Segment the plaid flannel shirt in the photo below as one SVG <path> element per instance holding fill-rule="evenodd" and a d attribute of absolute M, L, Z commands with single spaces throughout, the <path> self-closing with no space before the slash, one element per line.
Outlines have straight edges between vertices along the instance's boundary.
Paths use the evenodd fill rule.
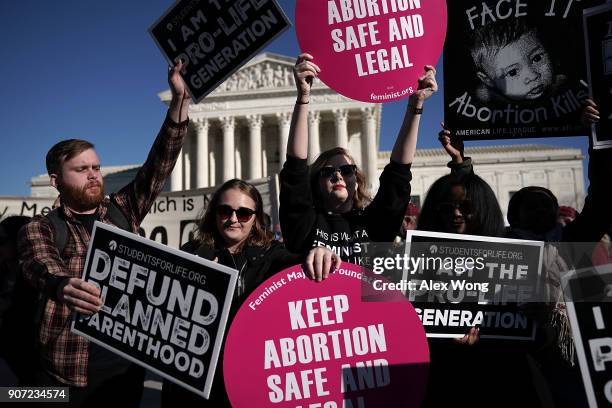
<path fill-rule="evenodd" d="M 87 386 L 87 377 L 89 341 L 82 337 L 74 334 L 70 331 L 72 312 L 65 304 L 58 301 L 57 294 L 58 284 L 66 277 L 81 277 L 83 271 L 90 235 L 83 226 L 72 214 L 69 209 L 62 205 L 62 210 L 68 226 L 68 238 L 62 255 L 58 253 L 50 221 L 45 216 L 36 216 L 19 234 L 19 250 L 25 278 L 40 291 L 45 293 L 47 301 L 41 321 L 38 340 L 44 369 L 56 379 L 67 384 L 75 386 Z M 98 208 L 99 219 L 108 224 L 112 224 L 107 215 L 108 207 L 111 201 L 115 202 L 127 218 L 131 226 L 131 231 L 137 233 L 139 227 L 164 185 L 174 166 L 182 147 L 187 130 L 188 120 L 177 124 L 167 117 L 150 151 L 146 161 L 137 174 L 134 180 L 119 191 L 104 199 Z"/>

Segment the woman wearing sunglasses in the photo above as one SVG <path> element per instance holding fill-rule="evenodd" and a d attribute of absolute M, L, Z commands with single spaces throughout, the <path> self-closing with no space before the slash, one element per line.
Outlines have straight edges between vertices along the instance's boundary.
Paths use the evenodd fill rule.
<path fill-rule="evenodd" d="M 224 183 L 213 195 L 205 212 L 198 222 L 196 238 L 185 245 L 180 249 L 238 270 L 239 274 L 229 316 L 228 327 L 239 308 L 249 295 L 263 282 L 269 277 L 287 267 L 304 262 L 306 271 L 310 277 L 318 281 L 325 279 L 332 270 L 340 266 L 340 258 L 326 248 L 316 248 L 310 251 L 306 257 L 290 253 L 280 242 L 274 240 L 272 232 L 268 231 L 264 222 L 263 202 L 260 194 L 252 184 L 238 179 L 234 179 Z M 219 361 L 209 400 L 205 400 L 175 384 L 165 381 L 162 396 L 162 405 L 167 407 L 182 406 L 231 407 L 227 397 L 223 383 L 222 362 Z"/>
<path fill-rule="evenodd" d="M 481 329 L 474 327 L 463 338 L 452 341 L 445 339 L 430 339 L 430 374 L 424 407 L 432 407 L 452 405 L 491 406 L 539 406 L 539 399 L 534 387 L 525 348 L 509 342 L 502 343 L 498 340 L 479 341 Z M 427 193 L 417 224 L 418 230 L 497 237 L 506 237 L 503 215 L 495 194 L 488 183 L 474 173 L 471 161 L 463 156 L 461 143 L 451 143 L 450 132 L 444 128 L 439 135 L 440 142 L 452 159 L 449 166 L 453 172 L 434 181 Z M 460 368 L 470 367 L 469 375 L 455 376 L 449 374 Z M 513 384 L 512 389 L 520 392 L 511 391 L 506 388 L 509 383 Z"/>
<path fill-rule="evenodd" d="M 418 230 L 500 237 L 505 235 L 504 219 L 497 199 L 493 191 L 486 181 L 474 174 L 459 176 L 454 173 L 439 178 L 432 184 L 427 194 L 420 213 L 417 225 Z"/>
<path fill-rule="evenodd" d="M 293 69 L 297 90 L 297 100 L 294 108 L 287 149 L 287 159 L 281 172 L 280 219 L 284 240 L 290 250 L 305 254 L 310 248 L 320 246 L 330 248 L 344 260 L 358 264 L 364 250 L 361 244 L 368 241 L 381 242 L 392 242 L 402 223 L 405 209 L 410 199 L 411 164 L 414 158 L 419 123 L 424 103 L 437 89 L 434 66 L 426 66 L 417 90 L 410 96 L 404 120 L 391 155 L 391 160 L 380 177 L 380 188 L 372 201 L 369 196 L 364 176 L 347 150 L 339 147 L 323 152 L 308 168 L 308 116 L 311 84 L 320 71 L 310 54 L 300 54 Z"/>
<path fill-rule="evenodd" d="M 542 270 L 545 277 L 545 290 L 547 302 L 529 304 L 529 314 L 538 321 L 535 341 L 528 350 L 531 357 L 535 360 L 544 380 L 538 386 L 538 394 L 548 384 L 548 389 L 544 393 L 556 407 L 566 407 L 587 406 L 586 398 L 580 379 L 580 373 L 575 361 L 573 338 L 570 330 L 560 277 L 571 268 L 571 263 L 581 259 L 582 254 L 567 250 L 561 257 L 559 249 L 564 250 L 571 246 L 558 246 L 555 242 L 596 242 L 601 238 L 612 221 L 609 209 L 612 193 L 609 187 L 612 170 L 610 151 L 589 149 L 589 176 L 590 186 L 581 214 L 564 227 L 556 222 L 559 205 L 557 198 L 550 190 L 540 186 L 527 186 L 516 192 L 510 200 L 507 213 L 509 226 L 506 232 L 507 237 L 545 242 L 542 260 Z M 449 165 L 455 173 L 463 175 L 475 173 L 471 162 L 462 156 L 462 142 L 451 139 L 451 134 L 446 128 L 439 133 L 439 139 L 451 158 Z M 529 379 L 529 370 L 517 363 L 525 358 L 518 353 L 510 353 L 507 349 L 503 353 L 508 361 L 515 360 L 514 370 L 508 369 L 508 363 L 503 371 L 515 384 L 517 379 Z M 600 120 L 595 102 L 587 98 L 582 114 L 583 125 L 588 126 Z M 531 406 L 535 406 L 533 391 L 531 397 L 524 400 Z M 517 384 L 516 388 L 527 390 L 529 386 Z M 500 383 L 508 380 L 500 379 Z"/>

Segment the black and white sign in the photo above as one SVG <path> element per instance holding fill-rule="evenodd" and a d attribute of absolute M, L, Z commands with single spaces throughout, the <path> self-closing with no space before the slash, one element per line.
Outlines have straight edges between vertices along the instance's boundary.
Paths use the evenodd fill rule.
<path fill-rule="evenodd" d="M 73 323 L 72 331 L 118 354 L 157 373 L 166 378 L 208 399 L 222 343 L 237 277 L 237 271 L 186 253 L 179 251 L 105 224 L 96 222 L 90 242 L 83 275 L 83 279 L 100 287 L 104 304 L 100 312 L 90 317 L 79 316 Z"/>
<path fill-rule="evenodd" d="M 428 337 L 458 338 L 464 336 L 471 327 L 479 326 L 481 338 L 493 338 L 523 340 L 533 340 L 535 333 L 535 322 L 523 312 L 529 303 L 537 301 L 542 283 L 541 263 L 543 247 L 543 242 L 457 234 L 416 231 L 407 232 L 406 253 L 409 262 L 402 278 L 407 296 L 414 306 L 421 319 Z"/>
<path fill-rule="evenodd" d="M 582 38 L 582 12 L 585 7 L 600 4 L 600 0 L 472 0 L 448 1 L 448 28 L 444 52 L 445 121 L 450 129 L 465 140 L 586 135 L 588 131 L 580 122 L 582 103 L 588 96 L 586 71 L 583 63 L 584 45 Z"/>
<path fill-rule="evenodd" d="M 579 363 L 590 408 L 607 407 L 612 406 L 612 265 L 606 265 L 601 267 L 582 269 L 566 275 L 563 280 L 563 284 L 572 331 Z"/>
<path fill-rule="evenodd" d="M 148 29 L 168 63 L 171 67 L 181 58 L 186 65 L 181 72 L 193 100 L 197 103 L 277 36 L 287 29 L 291 24 L 275 0 L 180 0 L 172 7 Z"/>
<path fill-rule="evenodd" d="M 600 122 L 591 126 L 592 142 L 594 149 L 608 148 L 612 147 L 612 3 L 608 3 L 602 6 L 591 8 L 584 11 L 584 33 L 589 92 L 597 103 L 600 113 Z"/>

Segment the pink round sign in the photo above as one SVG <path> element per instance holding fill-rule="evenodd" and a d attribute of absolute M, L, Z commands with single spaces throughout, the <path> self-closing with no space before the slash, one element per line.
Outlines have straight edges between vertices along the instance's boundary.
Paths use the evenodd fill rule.
<path fill-rule="evenodd" d="M 424 329 L 413 307 L 401 293 L 385 293 L 387 301 L 367 302 L 362 300 L 362 268 L 343 262 L 341 269 L 322 282 L 317 283 L 305 277 L 300 266 L 294 266 L 275 275 L 262 284 L 244 303 L 235 318 L 227 336 L 224 358 L 224 375 L 226 390 L 233 407 L 304 407 L 315 408 L 393 406 L 419 406 L 424 396 L 428 373 L 429 351 Z"/>
<path fill-rule="evenodd" d="M 417 89 L 418 78 L 424 71 L 424 65 L 436 65 L 441 54 L 446 34 L 447 18 L 445 0 L 297 0 L 295 24 L 299 44 L 302 51 L 313 55 L 315 63 L 321 68 L 320 78 L 327 85 L 343 95 L 359 101 L 376 103 L 392 101 L 407 97 Z"/>

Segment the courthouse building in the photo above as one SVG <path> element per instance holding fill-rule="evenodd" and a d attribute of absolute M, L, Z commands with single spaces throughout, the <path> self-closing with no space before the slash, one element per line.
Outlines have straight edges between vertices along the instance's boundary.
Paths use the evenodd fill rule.
<path fill-rule="evenodd" d="M 296 94 L 292 70 L 295 62 L 294 58 L 265 53 L 256 56 L 210 94 L 199 104 L 191 107 L 190 114 L 192 129 L 181 158 L 171 178 L 171 190 L 179 190 L 217 185 L 232 178 L 256 179 L 279 172 L 285 157 L 292 112 L 295 104 Z M 374 183 L 375 179 L 377 158 L 381 106 L 377 104 L 367 104 L 349 99 L 338 94 L 319 81 L 315 81 L 312 92 L 308 121 L 309 133 L 309 158 L 315 157 L 322 151 L 337 146 L 348 148 L 368 176 L 368 183 Z M 159 94 L 162 101 L 169 104 L 171 97 L 170 90 Z"/>
<path fill-rule="evenodd" d="M 190 133 L 167 188 L 173 192 L 219 185 L 230 178 L 258 179 L 278 173 L 284 161 L 291 117 L 296 95 L 292 71 L 295 58 L 268 53 L 257 55 L 242 67 L 199 104 L 190 106 Z M 466 148 L 466 154 L 474 160 L 476 172 L 490 184 L 497 196 L 504 213 L 512 193 L 525 186 L 534 185 L 547 187 L 556 194 L 561 204 L 581 209 L 584 196 L 583 159 L 580 149 L 542 145 L 524 144 L 516 145 Z M 309 139 L 309 158 L 315 158 L 319 152 L 335 146 L 348 148 L 358 164 L 365 172 L 368 185 L 376 191 L 380 173 L 389 160 L 390 152 L 379 152 L 381 113 L 381 105 L 358 102 L 340 95 L 319 81 L 315 81 L 312 92 L 308 121 Z M 448 157 L 442 148 L 417 150 L 413 168 L 412 192 L 415 203 L 422 203 L 428 188 L 437 178 L 447 173 L 446 165 Z M 126 184 L 135 173 L 137 166 L 118 166 L 104 169 L 106 184 Z M 56 195 L 47 182 L 49 178 L 45 175 L 32 178 L 32 196 Z M 164 103 L 169 103 L 171 95 L 169 90 L 158 95 Z"/>

